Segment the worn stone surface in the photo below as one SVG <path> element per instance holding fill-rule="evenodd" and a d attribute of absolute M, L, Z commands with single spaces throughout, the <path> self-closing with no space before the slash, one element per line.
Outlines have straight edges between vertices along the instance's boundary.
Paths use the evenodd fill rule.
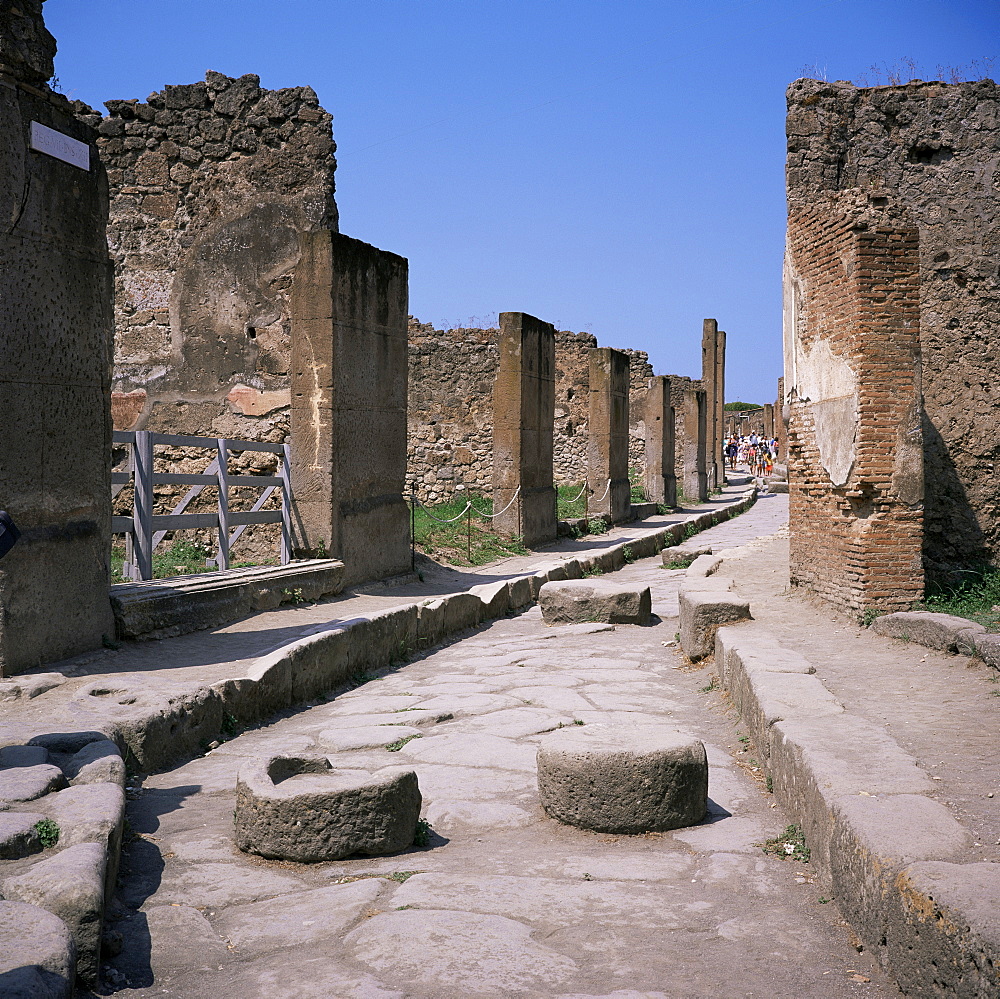
<path fill-rule="evenodd" d="M 8 901 L 18 901 L 42 908 L 59 917 L 68 929 L 75 943 L 77 974 L 86 984 L 93 985 L 97 979 L 105 896 L 106 848 L 93 842 L 72 846 L 50 857 L 37 861 L 26 873 L 4 878 L 0 883 L 0 891 Z"/>
<path fill-rule="evenodd" d="M 502 313 L 500 317 L 499 364 L 493 391 L 494 434 L 493 447 L 493 492 L 494 528 L 507 534 L 521 537 L 525 545 L 534 546 L 556 538 L 556 495 L 553 483 L 553 429 L 555 394 L 555 332 L 552 326 L 524 313 Z"/>
<path fill-rule="evenodd" d="M 551 625 L 590 622 L 645 625 L 650 622 L 651 598 L 649 587 L 633 588 L 611 580 L 580 579 L 545 583 L 539 591 L 538 600 L 544 622 Z"/>
<path fill-rule="evenodd" d="M 568 728 L 546 735 L 539 747 L 537 763 L 540 801 L 547 813 L 565 823 L 598 832 L 635 833 L 669 830 L 700 823 L 707 809 L 709 770 L 704 744 L 696 738 L 664 728 L 621 725 Z"/>
<path fill-rule="evenodd" d="M 66 786 L 66 780 L 61 770 L 53 764 L 37 764 L 29 766 L 20 766 L 0 771 L 0 801 L 14 802 L 31 801 L 41 797 L 52 791 Z"/>
<path fill-rule="evenodd" d="M 46 816 L 33 812 L 8 812 L 0 812 L 0 859 L 5 860 L 18 859 L 40 851 L 42 848 L 35 824 Z"/>
<path fill-rule="evenodd" d="M 1000 312 L 994 248 L 1000 229 L 1000 190 L 980 178 L 991 171 L 1000 135 L 997 82 L 984 79 L 956 84 L 914 81 L 904 85 L 860 88 L 845 82 L 796 81 L 788 88 L 788 198 L 791 206 L 863 200 L 914 225 L 919 233 L 919 334 L 922 374 L 923 438 L 913 440 L 926 468 L 924 556 L 928 572 L 952 583 L 961 577 L 954 570 L 972 567 L 985 556 L 996 557 L 1000 528 L 994 513 L 999 488 L 994 476 L 982 473 L 993 459 L 993 388 L 1000 374 L 993 338 Z"/>
<path fill-rule="evenodd" d="M 871 630 L 875 633 L 886 637 L 902 639 L 932 648 L 951 652 L 962 651 L 971 655 L 976 649 L 976 641 L 987 633 L 985 627 L 968 619 L 946 614 L 927 612 L 897 612 L 877 617 L 872 623 Z"/>
<path fill-rule="evenodd" d="M 43 25 L 40 2 L 0 6 L 0 59 L 15 76 L 0 89 L 0 214 L 5 221 L 0 239 L 0 272 L 8 276 L 0 289 L 0 410 L 10 433 L 0 456 L 3 505 L 22 534 L 0 565 L 0 677 L 95 648 L 113 631 L 106 588 L 110 565 L 110 421 L 111 275 L 105 231 L 108 209 L 107 180 L 96 153 L 94 129 L 76 119 L 70 101 L 46 88 L 55 43 Z M 33 121 L 85 145 L 85 169 L 29 148 Z"/>
<path fill-rule="evenodd" d="M 59 917 L 37 906 L 9 900 L 0 902 L 0 940 L 4 941 L 0 953 L 0 994 L 10 999 L 71 999 L 75 979 L 75 945 L 67 926 Z"/>
<path fill-rule="evenodd" d="M 26 745 L 22 746 L 14 745 L 0 748 L 0 769 L 19 767 L 29 767 L 48 763 L 49 752 L 43 747 Z"/>
<path fill-rule="evenodd" d="M 124 787 L 126 775 L 125 763 L 116 744 L 109 739 L 101 739 L 88 744 L 73 755 L 63 769 L 71 785 L 78 785 L 108 782 Z"/>
<path fill-rule="evenodd" d="M 0 680 L 0 702 L 18 700 L 29 700 L 54 688 L 65 682 L 66 677 L 57 673 L 47 673 L 43 674 L 34 674 Z"/>
<path fill-rule="evenodd" d="M 325 757 L 274 757 L 242 767 L 238 778 L 235 819 L 237 843 L 242 850 L 273 859 L 311 862 L 340 859 L 354 854 L 379 855 L 398 851 L 412 844 L 421 801 L 415 772 L 403 767 L 385 767 L 371 774 L 363 771 L 334 769 Z"/>

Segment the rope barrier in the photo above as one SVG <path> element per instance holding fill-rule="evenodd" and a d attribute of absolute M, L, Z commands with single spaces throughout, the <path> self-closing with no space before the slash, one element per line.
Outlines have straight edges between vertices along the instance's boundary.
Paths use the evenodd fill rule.
<path fill-rule="evenodd" d="M 605 492 L 595 503 L 601 503 L 608 495 L 610 491 L 612 480 L 609 478 Z"/>
<path fill-rule="evenodd" d="M 580 499 L 584 494 L 587 488 L 587 484 L 585 483 L 575 498 L 563 501 L 569 504 L 574 503 Z"/>
<path fill-rule="evenodd" d="M 491 514 L 478 510 L 470 501 L 469 505 L 475 513 L 485 518 L 491 519 L 495 519 L 503 514 L 513 504 L 520 492 L 520 486 L 518 486 L 513 496 L 506 506 L 499 512 Z"/>
<path fill-rule="evenodd" d="M 449 519 L 443 519 L 435 517 L 419 499 L 414 500 L 425 512 L 427 516 L 439 523 L 446 524 L 454 522 L 464 517 L 470 508 L 473 508 L 471 502 L 467 502 L 466 505 L 457 516 Z"/>

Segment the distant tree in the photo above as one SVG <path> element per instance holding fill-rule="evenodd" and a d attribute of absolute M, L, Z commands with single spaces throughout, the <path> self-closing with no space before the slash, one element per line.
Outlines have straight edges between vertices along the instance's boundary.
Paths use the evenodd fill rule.
<path fill-rule="evenodd" d="M 758 410 L 764 408 L 758 404 L 739 401 L 726 403 L 724 406 L 724 410 L 729 411 L 743 411 Z"/>

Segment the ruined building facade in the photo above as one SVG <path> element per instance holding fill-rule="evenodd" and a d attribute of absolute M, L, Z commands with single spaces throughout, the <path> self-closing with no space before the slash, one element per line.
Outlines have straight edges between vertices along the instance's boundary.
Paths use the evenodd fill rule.
<path fill-rule="evenodd" d="M 1000 446 L 996 417 L 1000 377 L 1000 353 L 995 346 L 1000 320 L 1000 90 L 991 80 L 958 84 L 912 82 L 908 85 L 860 89 L 846 83 L 798 80 L 789 87 L 787 184 L 792 245 L 800 219 L 813 226 L 821 213 L 835 229 L 848 219 L 859 234 L 898 233 L 900 241 L 888 240 L 880 267 L 889 272 L 917 245 L 919 287 L 917 364 L 922 410 L 893 454 L 913 470 L 915 463 L 909 447 L 919 439 L 924 488 L 918 500 L 911 482 L 903 491 L 914 511 L 921 510 L 923 566 L 928 576 L 955 579 L 960 571 L 1000 557 L 1000 480 L 996 472 Z M 789 376 L 795 339 L 786 323 L 786 376 L 783 402 L 792 409 L 788 446 L 795 457 L 795 407 L 803 403 L 802 386 Z M 795 471 L 792 472 L 793 512 L 795 505 Z M 811 297 L 810 289 L 799 287 L 800 296 Z M 910 279 L 905 276 L 896 282 L 901 289 Z M 813 324 L 826 321 L 814 313 Z"/>

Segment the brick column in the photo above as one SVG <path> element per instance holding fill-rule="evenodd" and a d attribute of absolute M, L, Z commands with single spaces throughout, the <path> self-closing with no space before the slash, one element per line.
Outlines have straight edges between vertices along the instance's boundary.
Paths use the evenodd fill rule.
<path fill-rule="evenodd" d="M 524 313 L 501 313 L 500 318 L 499 365 L 493 393 L 494 417 L 493 446 L 493 499 L 495 511 L 507 510 L 493 522 L 498 530 L 509 535 L 520 535 L 527 546 L 553 540 L 557 537 L 556 493 L 553 484 L 553 449 L 555 386 L 555 332 L 553 326 Z"/>
<path fill-rule="evenodd" d="M 96 132 L 76 119 L 65 97 L 46 93 L 45 81 L 51 76 L 55 41 L 42 24 L 39 5 L 0 5 L 0 57 L 6 61 L 0 86 L 0 219 L 0 412 L 4 436 L 0 452 L 0 507 L 8 510 L 22 537 L 0 563 L 0 675 L 9 675 L 101 646 L 102 636 L 114 637 L 114 625 L 109 597 L 111 505 L 110 484 L 111 435 L 110 396 L 113 291 L 105 228 L 108 215 L 107 181 L 95 146 Z"/>
<path fill-rule="evenodd" d="M 293 516 L 297 550 L 314 555 L 323 549 L 345 563 L 347 583 L 382 578 L 408 570 L 410 563 L 408 510 L 402 494 L 406 470 L 407 335 L 408 292 L 406 259 L 328 230 L 302 233 L 292 292 L 291 429 Z"/>
<path fill-rule="evenodd" d="M 672 507 L 676 505 L 675 442 L 675 413 L 671 403 L 671 390 L 670 379 L 665 376 L 656 376 L 649 380 L 646 396 L 645 433 L 645 476 L 644 483 L 647 496 L 650 501 Z"/>
<path fill-rule="evenodd" d="M 628 520 L 630 508 L 630 485 L 628 477 L 629 417 L 629 359 L 626 353 L 609 348 L 593 348 L 589 355 L 589 422 L 588 460 L 589 514 L 607 516 L 614 524 Z"/>
<path fill-rule="evenodd" d="M 859 619 L 868 610 L 905 610 L 922 596 L 923 488 L 919 320 L 920 283 L 917 231 L 879 217 L 855 218 L 818 208 L 790 212 L 786 261 L 786 375 L 789 395 L 790 563 L 792 584 L 807 588 Z"/>
<path fill-rule="evenodd" d="M 707 469 L 707 392 L 703 389 L 687 388 L 684 395 L 685 421 L 686 432 L 684 443 L 684 491 L 686 499 L 690 502 L 702 502 L 707 500 L 709 495 Z"/>

